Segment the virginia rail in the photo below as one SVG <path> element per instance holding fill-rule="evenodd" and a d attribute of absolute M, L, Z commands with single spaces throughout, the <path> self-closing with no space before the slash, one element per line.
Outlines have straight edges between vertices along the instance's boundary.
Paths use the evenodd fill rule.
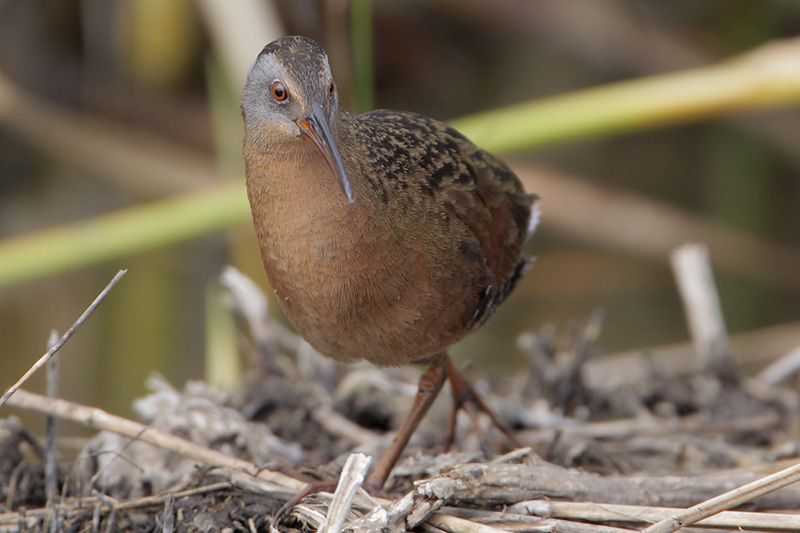
<path fill-rule="evenodd" d="M 355 115 L 340 109 L 338 94 L 325 51 L 312 39 L 289 35 L 264 46 L 249 73 L 241 105 L 245 126 L 244 152 L 248 195 L 265 270 L 283 309 L 298 331 L 321 353 L 343 363 L 364 359 L 380 367 L 422 363 L 430 368 L 421 377 L 413 408 L 365 483 L 367 488 L 379 491 L 424 414 L 449 377 L 455 400 L 449 442 L 458 408 L 482 409 L 501 425 L 448 358 L 447 348 L 484 323 L 527 271 L 531 262 L 522 256 L 522 245 L 538 220 L 537 197 L 527 194 L 509 167 L 442 122 L 415 113 L 381 110 Z"/>

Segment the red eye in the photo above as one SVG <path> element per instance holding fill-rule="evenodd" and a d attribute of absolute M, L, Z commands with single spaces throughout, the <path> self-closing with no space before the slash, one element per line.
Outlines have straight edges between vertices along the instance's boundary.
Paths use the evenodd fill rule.
<path fill-rule="evenodd" d="M 329 86 L 329 96 L 331 96 L 334 94 L 335 90 L 335 86 L 334 82 L 331 82 Z"/>
<path fill-rule="evenodd" d="M 288 97 L 288 93 L 284 85 L 278 81 L 274 81 L 271 87 L 271 91 L 273 98 L 277 101 L 284 101 Z"/>

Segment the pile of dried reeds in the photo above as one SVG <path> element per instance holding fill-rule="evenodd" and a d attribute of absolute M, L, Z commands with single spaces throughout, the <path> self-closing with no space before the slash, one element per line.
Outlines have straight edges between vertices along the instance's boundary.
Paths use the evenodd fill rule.
<path fill-rule="evenodd" d="M 442 413 L 434 411 L 415 436 L 407 454 L 395 470 L 382 498 L 372 497 L 360 489 L 371 460 L 388 443 L 391 428 L 407 408 L 415 391 L 413 373 L 356 366 L 339 375 L 331 363 L 317 356 L 304 341 L 270 318 L 266 301 L 248 280 L 230 269 L 221 277 L 240 327 L 243 351 L 251 354 L 251 368 L 240 392 L 225 395 L 203 383 L 191 383 L 179 391 L 157 377 L 150 381 L 151 394 L 134 404 L 141 423 L 59 399 L 54 385 L 45 397 L 18 388 L 35 369 L 48 364 L 49 384 L 57 383 L 56 353 L 110 291 L 120 273 L 76 323 L 0 401 L 17 408 L 41 412 L 52 420 L 69 420 L 99 431 L 72 460 L 60 463 L 54 422 L 49 423 L 44 445 L 12 416 L 0 423 L 0 531 L 111 531 L 120 530 L 207 531 L 266 530 L 480 532 L 514 531 L 603 532 L 669 532 L 686 526 L 737 531 L 800 531 L 800 486 L 790 486 L 800 475 L 796 439 L 800 406 L 792 377 L 799 365 L 800 326 L 787 326 L 728 339 L 703 247 L 691 246 L 677 251 L 673 261 L 694 339 L 693 345 L 596 358 L 594 342 L 601 329 L 601 312 L 564 338 L 551 329 L 521 335 L 518 345 L 528 356 L 530 370 L 483 391 L 526 448 L 507 450 L 503 437 L 487 429 L 483 443 L 464 420 L 457 453 L 440 453 Z M 335 493 L 319 493 L 302 502 L 278 525 L 271 520 L 282 504 L 310 480 L 339 478 Z M 742 374 L 733 353 L 785 354 L 752 378 Z"/>

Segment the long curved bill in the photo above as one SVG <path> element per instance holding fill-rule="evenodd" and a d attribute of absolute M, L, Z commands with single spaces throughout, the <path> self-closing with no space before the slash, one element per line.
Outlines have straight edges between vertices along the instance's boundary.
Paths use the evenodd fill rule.
<path fill-rule="evenodd" d="M 354 203 L 355 199 L 351 183 L 328 123 L 327 115 L 320 104 L 314 103 L 311 107 L 311 111 L 308 117 L 295 121 L 301 131 L 303 139 L 308 142 L 323 156 L 331 170 L 338 178 L 343 192 L 347 198 L 349 204 Z"/>

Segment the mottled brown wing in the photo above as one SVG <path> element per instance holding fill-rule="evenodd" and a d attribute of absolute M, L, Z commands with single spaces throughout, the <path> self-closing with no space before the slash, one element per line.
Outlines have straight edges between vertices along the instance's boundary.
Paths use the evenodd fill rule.
<path fill-rule="evenodd" d="M 461 221 L 478 242 L 479 250 L 473 251 L 485 265 L 486 281 L 479 289 L 476 307 L 467 327 L 474 328 L 483 323 L 510 292 L 532 263 L 522 256 L 522 248 L 527 236 L 532 207 L 536 201 L 535 195 L 526 194 L 519 180 L 505 163 L 477 147 L 456 130 L 437 120 L 413 113 L 378 110 L 357 117 L 362 126 L 358 130 L 370 140 L 361 144 L 371 147 L 368 158 L 405 186 L 419 188 L 419 194 L 442 207 L 448 215 Z"/>
<path fill-rule="evenodd" d="M 470 327 L 475 328 L 483 324 L 510 293 L 532 265 L 534 259 L 523 257 L 522 248 L 528 235 L 533 206 L 539 199 L 534 195 L 526 194 L 520 182 L 507 165 L 490 154 L 466 141 L 462 149 L 471 152 L 467 164 L 473 177 L 474 193 L 478 200 L 463 205 L 465 220 L 482 220 L 482 226 L 472 225 L 471 229 L 480 241 L 482 252 L 490 274 L 490 282 L 483 290 Z"/>

